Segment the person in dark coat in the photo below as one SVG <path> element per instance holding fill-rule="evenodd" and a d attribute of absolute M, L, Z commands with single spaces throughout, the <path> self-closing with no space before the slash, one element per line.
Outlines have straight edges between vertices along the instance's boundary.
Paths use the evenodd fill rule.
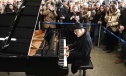
<path fill-rule="evenodd" d="M 58 18 L 58 22 L 67 22 L 68 21 L 67 18 L 68 12 L 68 8 L 60 2 L 58 4 L 57 10 Z"/>
<path fill-rule="evenodd" d="M 105 13 L 105 8 L 102 4 L 99 8 L 99 9 L 96 13 L 94 17 L 94 23 L 98 24 L 94 26 L 94 45 L 98 46 L 99 41 L 98 38 L 99 40 L 99 35 L 100 25 L 104 26 L 105 28 L 106 26 L 105 17 L 106 11 Z M 104 30 L 105 29 L 101 28 L 100 35 L 100 40 L 101 42 L 102 38 Z"/>
<path fill-rule="evenodd" d="M 125 42 L 126 40 L 126 21 L 125 23 L 126 17 L 126 12 L 125 14 L 126 10 L 126 4 L 124 8 L 124 9 L 121 13 L 121 14 L 119 18 L 119 26 L 120 24 L 119 30 L 122 35 L 122 38 Z M 121 46 L 121 51 L 120 58 L 115 61 L 116 65 L 117 64 L 124 62 L 125 62 L 126 65 L 126 44 L 122 43 Z"/>
<path fill-rule="evenodd" d="M 68 8 L 63 4 L 64 3 L 67 1 L 64 0 L 63 3 L 61 3 L 61 2 L 58 3 L 57 12 L 58 15 L 57 20 L 59 22 L 68 22 L 68 19 L 69 21 L 67 14 L 68 16 Z M 56 26 L 58 27 L 57 28 L 61 29 L 61 37 L 64 38 L 64 37 L 68 38 L 68 32 L 67 25 L 61 24 L 63 25 L 60 24 Z"/>
<path fill-rule="evenodd" d="M 73 44 L 69 46 L 64 47 L 64 49 L 65 49 L 69 52 L 66 52 L 65 56 L 67 56 L 67 62 L 68 64 L 72 64 L 71 69 L 71 70 L 74 75 L 77 71 L 79 66 L 84 63 L 88 61 L 90 58 L 90 53 L 92 49 L 92 42 L 91 38 L 89 34 L 85 29 L 83 25 L 80 23 L 76 23 L 73 25 L 71 25 L 73 30 L 74 30 L 74 34 L 78 37 L 77 41 Z M 74 49 L 71 51 L 69 50 Z"/>
<path fill-rule="evenodd" d="M 7 4 L 4 10 L 4 14 L 15 13 L 16 13 L 16 10 L 13 4 Z"/>

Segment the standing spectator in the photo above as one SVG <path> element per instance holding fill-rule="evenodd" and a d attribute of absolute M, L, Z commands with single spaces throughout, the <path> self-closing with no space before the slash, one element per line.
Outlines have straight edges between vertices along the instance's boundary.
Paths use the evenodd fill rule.
<path fill-rule="evenodd" d="M 82 15 L 78 10 L 77 6 L 73 6 L 72 11 L 70 14 L 70 22 L 74 22 L 72 23 L 78 22 L 82 23 Z"/>
<path fill-rule="evenodd" d="M 50 3 L 47 2 L 46 6 L 46 10 L 44 10 L 42 14 L 44 17 L 44 22 L 56 22 L 56 20 L 57 14 L 55 10 L 55 6 L 50 4 Z M 42 28 L 45 29 L 44 33 L 50 26 L 50 28 L 55 29 L 56 28 L 56 25 L 54 24 L 44 24 Z M 56 45 L 57 37 L 56 35 L 54 39 L 53 47 L 54 53 L 56 50 Z M 55 30 L 53 31 L 56 32 Z"/>
<path fill-rule="evenodd" d="M 0 14 L 4 13 L 3 12 L 3 6 L 1 0 L 0 2 Z"/>
<path fill-rule="evenodd" d="M 84 3 L 83 10 L 81 11 L 84 24 L 85 23 L 87 23 L 88 15 L 89 17 L 88 10 L 88 4 L 86 3 Z"/>
<path fill-rule="evenodd" d="M 64 22 L 68 21 L 67 18 L 68 12 L 68 8 L 60 2 L 58 4 L 57 10 L 58 18 L 58 22 Z M 64 3 L 64 2 L 63 1 L 63 3 Z"/>
<path fill-rule="evenodd" d="M 93 31 L 94 27 L 93 29 L 94 26 L 92 26 L 93 20 L 94 17 L 96 13 L 94 9 L 93 9 L 91 4 L 89 4 L 88 7 L 88 15 L 89 13 L 88 18 L 89 24 L 89 28 L 86 29 L 89 31 L 91 37 L 93 38 Z"/>
<path fill-rule="evenodd" d="M 44 18 L 43 14 L 44 8 L 42 7 L 45 7 L 41 5 L 40 7 L 39 16 L 40 22 L 44 22 Z"/>
<path fill-rule="evenodd" d="M 3 9 L 3 13 L 5 13 L 5 9 L 7 4 L 7 0 L 3 0 L 3 4 L 2 5 Z"/>
<path fill-rule="evenodd" d="M 104 4 L 103 6 L 102 4 L 99 8 L 99 9 L 96 14 L 95 17 L 95 21 L 98 21 L 96 23 L 99 25 L 95 25 L 94 39 L 94 43 L 97 44 L 98 44 L 99 34 L 99 30 L 101 29 L 100 34 L 100 40 L 99 41 L 103 40 L 102 39 L 103 34 L 104 30 L 105 29 L 99 27 L 101 26 L 101 25 L 105 27 L 106 27 L 106 23 L 104 18 L 106 13 L 105 10 Z"/>
<path fill-rule="evenodd" d="M 13 3 L 14 3 L 13 0 L 7 0 L 7 5 L 5 1 L 5 7 L 4 11 L 5 15 L 7 13 L 15 13 L 16 12 L 16 8 Z"/>
<path fill-rule="evenodd" d="M 122 38 L 125 42 L 126 40 L 126 21 L 125 23 L 126 17 L 126 4 L 124 8 L 124 9 L 121 13 L 119 20 L 120 29 L 119 29 L 121 33 L 122 31 Z M 124 61 L 125 61 L 126 58 L 126 44 L 122 43 L 121 47 L 121 51 L 120 58 L 115 61 L 116 64 L 121 63 Z M 125 62 L 125 63 L 126 63 L 126 62 Z"/>
<path fill-rule="evenodd" d="M 69 2 L 68 6 L 69 8 L 68 13 L 72 12 L 72 7 L 75 5 L 71 2 Z"/>
<path fill-rule="evenodd" d="M 12 13 L 16 12 L 13 5 L 12 4 L 8 4 L 8 6 L 6 10 L 6 13 Z"/>
<path fill-rule="evenodd" d="M 56 12 L 54 9 L 56 9 L 49 3 L 47 3 L 46 6 L 46 10 L 43 11 L 44 18 L 44 22 L 56 22 L 57 13 Z M 50 28 L 48 27 L 52 28 L 56 28 L 56 25 L 54 24 L 45 24 L 44 23 L 43 28 Z"/>
<path fill-rule="evenodd" d="M 66 6 L 67 2 L 68 1 L 64 0 L 63 3 L 59 2 L 58 4 L 57 11 L 58 16 L 57 21 L 60 22 L 68 22 L 68 8 L 67 4 Z M 56 25 L 58 26 L 56 27 L 61 29 L 61 37 L 65 37 L 69 35 L 67 35 L 68 33 L 67 32 L 68 30 L 66 25 L 62 24 L 63 25 Z"/>
<path fill-rule="evenodd" d="M 88 23 L 89 27 L 87 29 L 90 33 L 91 30 L 91 26 L 92 28 L 91 24 L 95 15 L 95 9 L 94 11 L 91 4 L 88 4 L 88 13 L 87 11 L 88 15 Z"/>
<path fill-rule="evenodd" d="M 124 5 L 125 5 L 124 1 L 121 1 L 119 5 L 120 12 L 122 12 L 124 9 Z"/>
<path fill-rule="evenodd" d="M 107 5 L 105 6 L 106 14 L 109 15 L 109 6 Z"/>
<path fill-rule="evenodd" d="M 80 11 L 83 10 L 84 3 L 82 2 L 80 2 Z"/>
<path fill-rule="evenodd" d="M 72 11 L 71 13 L 70 11 L 70 17 L 69 15 L 70 19 L 70 22 L 73 23 L 79 22 L 82 23 L 82 14 L 78 11 L 78 7 L 77 6 L 73 6 Z M 77 39 L 76 35 L 74 34 L 72 30 L 70 30 L 69 33 L 69 39 L 71 42 L 69 43 L 74 43 Z"/>
<path fill-rule="evenodd" d="M 106 26 L 108 30 L 115 34 L 116 35 L 118 35 L 118 31 L 117 30 L 118 24 L 120 13 L 120 11 L 119 13 L 116 7 L 116 5 L 110 5 L 110 11 L 109 15 L 107 15 L 106 14 L 105 19 L 107 23 L 107 26 Z M 106 48 L 107 52 L 108 53 L 112 52 L 114 50 L 115 46 L 116 45 L 118 41 L 114 36 L 107 32 L 106 36 L 107 38 Z"/>
<path fill-rule="evenodd" d="M 99 32 L 98 34 L 99 29 L 97 17 L 99 8 L 100 7 L 100 3 L 98 1 L 95 5 L 95 9 L 96 13 L 93 20 L 94 23 L 98 25 L 95 25 L 94 28 L 94 40 L 93 38 L 94 42 L 94 46 L 95 44 L 97 47 L 98 43 L 98 36 Z"/>

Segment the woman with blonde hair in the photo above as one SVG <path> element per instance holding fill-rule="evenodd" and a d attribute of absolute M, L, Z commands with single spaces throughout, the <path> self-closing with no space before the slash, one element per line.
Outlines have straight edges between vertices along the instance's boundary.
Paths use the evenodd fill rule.
<path fill-rule="evenodd" d="M 111 5 L 110 6 L 110 10 L 109 15 L 107 15 L 106 14 L 105 19 L 107 23 L 106 28 L 107 26 L 107 29 L 116 35 L 118 35 L 118 31 L 117 26 L 118 28 L 118 23 L 120 15 L 120 13 L 117 9 L 115 4 Z M 109 53 L 113 51 L 118 41 L 114 36 L 107 32 L 107 42 L 106 47 L 107 53 Z"/>

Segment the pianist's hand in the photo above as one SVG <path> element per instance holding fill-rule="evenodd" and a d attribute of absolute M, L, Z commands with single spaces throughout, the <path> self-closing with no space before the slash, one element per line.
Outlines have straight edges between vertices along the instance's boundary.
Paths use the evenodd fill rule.
<path fill-rule="evenodd" d="M 69 49 L 69 47 L 67 46 L 63 48 L 66 49 L 67 52 Z"/>
<path fill-rule="evenodd" d="M 69 52 L 66 52 L 64 56 L 68 56 L 67 57 L 69 56 Z"/>

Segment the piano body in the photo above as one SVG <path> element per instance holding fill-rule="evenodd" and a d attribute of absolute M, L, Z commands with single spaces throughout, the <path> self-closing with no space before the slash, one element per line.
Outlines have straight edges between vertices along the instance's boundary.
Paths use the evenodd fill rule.
<path fill-rule="evenodd" d="M 1 14 L 0 17 L 0 71 L 3 72 L 24 72 L 27 74 L 25 75 L 42 76 L 63 76 L 67 75 L 67 66 L 64 67 L 63 59 L 60 59 L 65 57 L 59 53 L 61 52 L 59 51 L 64 51 L 63 47 L 62 49 L 59 49 L 58 47 L 56 54 L 54 55 L 42 55 L 42 53 L 40 55 L 34 55 L 30 56 L 31 49 L 34 37 L 34 34 L 38 19 L 39 13 L 39 9 L 41 4 L 41 0 L 24 0 L 18 14 Z M 48 54 L 51 51 L 47 49 Z M 55 34 L 54 32 L 53 37 Z M 60 45 L 61 46 L 64 46 L 62 45 L 64 44 Z M 41 48 L 41 53 L 42 51 L 42 49 Z M 57 43 L 59 44 L 59 42 Z M 50 47 L 49 49 L 51 49 Z"/>

